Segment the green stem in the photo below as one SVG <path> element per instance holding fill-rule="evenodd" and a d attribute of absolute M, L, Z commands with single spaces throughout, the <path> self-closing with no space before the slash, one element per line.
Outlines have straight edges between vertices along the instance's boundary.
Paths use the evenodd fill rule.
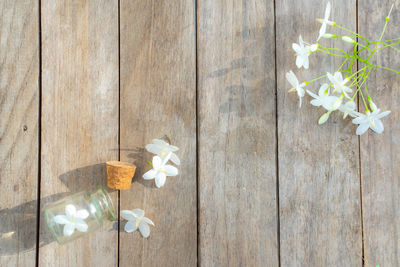
<path fill-rule="evenodd" d="M 396 71 L 396 70 L 386 67 L 378 65 L 371 65 L 372 67 L 376 67 L 391 71 L 397 73 L 395 74 L 400 74 L 400 71 Z"/>
<path fill-rule="evenodd" d="M 366 38 L 359 34 L 346 28 L 336 24 L 332 25 L 335 26 L 341 29 L 351 33 L 355 35 L 360 37 L 362 39 L 368 44 L 370 43 Z"/>

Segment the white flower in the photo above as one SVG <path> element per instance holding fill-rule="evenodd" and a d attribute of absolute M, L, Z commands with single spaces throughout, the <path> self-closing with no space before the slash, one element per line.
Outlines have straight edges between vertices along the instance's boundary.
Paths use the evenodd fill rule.
<path fill-rule="evenodd" d="M 348 98 L 351 98 L 346 94 L 352 92 L 352 89 L 346 86 L 346 84 L 349 80 L 349 78 L 347 78 L 343 80 L 342 74 L 339 72 L 335 72 L 334 75 L 327 73 L 327 76 L 331 83 L 332 83 L 335 90 L 333 92 L 338 91 L 343 94 Z"/>
<path fill-rule="evenodd" d="M 355 124 L 359 124 L 358 129 L 357 127 L 356 133 L 357 135 L 361 135 L 367 131 L 369 127 L 370 128 L 374 131 L 379 134 L 383 132 L 384 128 L 383 124 L 380 119 L 388 115 L 392 111 L 387 111 L 380 113 L 380 109 L 376 109 L 376 110 L 371 113 L 371 112 L 367 111 L 366 114 L 359 114 L 357 115 L 359 116 L 351 121 Z"/>
<path fill-rule="evenodd" d="M 304 83 L 299 84 L 298 80 L 293 71 L 290 71 L 286 73 L 286 77 L 289 82 L 293 87 L 289 90 L 289 92 L 293 92 L 296 91 L 298 95 L 299 99 L 299 107 L 301 107 L 302 101 L 302 97 L 304 96 L 305 92 L 303 88 L 306 84 Z"/>
<path fill-rule="evenodd" d="M 148 180 L 156 178 L 155 179 L 155 183 L 158 188 L 162 187 L 165 183 L 167 175 L 168 176 L 174 176 L 178 175 L 178 169 L 171 165 L 166 165 L 172 153 L 171 151 L 164 159 L 162 159 L 158 156 L 154 156 L 152 161 L 153 169 L 146 172 L 143 176 L 144 179 Z"/>
<path fill-rule="evenodd" d="M 355 111 L 356 107 L 356 105 L 354 101 L 349 101 L 339 107 L 339 110 L 344 113 L 343 119 L 344 119 L 349 115 L 353 117 L 356 117 L 360 115 L 361 114 Z"/>
<path fill-rule="evenodd" d="M 125 224 L 124 230 L 129 233 L 135 231 L 136 231 L 138 228 L 143 237 L 147 238 L 150 234 L 150 228 L 148 224 L 155 226 L 153 222 L 148 218 L 144 217 L 144 211 L 141 209 L 136 209 L 132 210 L 121 210 L 121 217 L 129 221 Z"/>
<path fill-rule="evenodd" d="M 331 7 L 331 6 L 330 2 L 328 2 L 325 10 L 325 14 L 324 19 L 317 19 L 318 22 L 322 23 L 319 33 L 319 38 L 318 36 L 317 42 L 326 32 L 327 23 L 329 25 L 333 25 L 333 22 L 328 20 L 330 15 Z"/>
<path fill-rule="evenodd" d="M 88 227 L 87 223 L 83 220 L 85 219 L 89 216 L 89 212 L 85 209 L 82 209 L 77 211 L 75 206 L 71 204 L 67 204 L 69 205 L 66 205 L 65 210 L 66 215 L 57 215 L 54 217 L 54 221 L 58 224 L 63 224 L 64 226 L 63 232 L 64 236 L 71 236 L 74 232 L 75 228 L 76 229 L 81 232 L 86 232 L 88 228 Z"/>
<path fill-rule="evenodd" d="M 317 50 L 318 46 L 317 44 L 314 44 L 310 46 L 308 45 L 305 46 L 301 36 L 300 34 L 299 39 L 299 44 L 293 43 L 292 46 L 293 49 L 296 53 L 297 58 L 296 59 L 296 66 L 301 69 L 302 65 L 305 69 L 309 69 L 309 60 L 308 58 L 311 53 Z"/>
<path fill-rule="evenodd" d="M 310 103 L 311 104 L 314 106 L 323 106 L 327 111 L 332 110 L 333 102 L 334 104 L 337 99 L 337 97 L 335 96 L 330 96 L 329 93 L 329 89 L 326 93 L 326 91 L 329 86 L 329 85 L 325 83 L 326 84 L 322 84 L 319 90 L 318 95 L 318 96 L 307 89 L 307 93 L 314 98 Z"/>
<path fill-rule="evenodd" d="M 171 161 L 177 165 L 180 165 L 180 161 L 176 154 L 172 153 L 180 149 L 178 147 L 171 145 L 166 142 L 162 140 L 156 139 L 152 139 L 153 144 L 149 144 L 145 146 L 146 150 L 152 153 L 157 155 L 163 159 L 164 158 L 171 152 L 171 156 L 170 157 Z"/>

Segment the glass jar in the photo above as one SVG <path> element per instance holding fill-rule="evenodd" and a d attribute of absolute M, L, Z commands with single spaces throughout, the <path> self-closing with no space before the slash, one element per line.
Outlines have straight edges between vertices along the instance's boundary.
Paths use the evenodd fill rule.
<path fill-rule="evenodd" d="M 48 226 L 54 238 L 59 244 L 63 244 L 95 231 L 101 227 L 106 219 L 110 221 L 116 220 L 114 206 L 112 200 L 104 187 L 100 185 L 96 190 L 91 192 L 87 191 L 83 191 L 46 205 L 44 209 L 44 214 Z"/>

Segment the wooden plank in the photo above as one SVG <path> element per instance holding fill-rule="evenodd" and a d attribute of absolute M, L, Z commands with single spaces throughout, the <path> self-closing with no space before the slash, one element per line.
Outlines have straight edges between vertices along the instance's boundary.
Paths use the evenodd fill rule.
<path fill-rule="evenodd" d="M 200 240 L 199 261 L 203 266 L 266 266 L 278 266 L 278 255 L 276 181 L 275 89 L 274 36 L 274 1 L 227 1 L 199 0 L 198 5 L 198 44 L 199 142 L 199 209 L 199 236 Z"/>
<path fill-rule="evenodd" d="M 326 124 L 319 126 L 317 122 L 323 111 L 309 104 L 310 99 L 307 95 L 303 100 L 303 106 L 299 110 L 296 94 L 287 94 L 290 86 L 284 75 L 292 68 L 301 82 L 324 74 L 328 71 L 332 72 L 339 67 L 342 60 L 316 54 L 310 56 L 310 70 L 297 70 L 292 43 L 298 43 L 298 37 L 301 33 L 304 40 L 311 42 L 317 39 L 320 26 L 314 19 L 323 17 L 327 1 L 309 0 L 299 5 L 297 0 L 277 1 L 276 10 L 277 32 L 278 128 L 279 182 L 281 261 L 282 266 L 360 266 L 362 262 L 362 237 L 358 141 L 350 119 L 343 120 L 339 114 L 332 115 Z M 356 1 L 334 1 L 330 18 L 355 31 L 356 19 Z M 317 93 L 322 83 L 311 84 L 306 88 Z M 333 43 L 320 39 L 321 44 L 332 48 Z M 333 44 L 346 48 L 350 47 L 339 40 Z M 328 25 L 328 31 L 333 29 Z"/>
<path fill-rule="evenodd" d="M 99 1 L 84 0 L 64 1 L 56 1 L 42 1 L 41 13 L 42 17 L 42 143 L 41 165 L 42 169 L 41 186 L 42 208 L 47 202 L 60 198 L 60 193 L 67 192 L 72 193 L 86 189 L 94 189 L 97 184 L 106 184 L 105 161 L 118 159 L 118 1 L 103 0 Z M 40 224 L 41 231 L 40 236 L 39 265 L 44 266 L 116 266 L 118 259 L 118 232 L 110 230 L 111 222 L 100 230 L 83 238 L 62 246 L 50 241 L 49 234 L 45 220 L 41 219 Z M 117 206 L 117 191 L 112 194 Z"/>
<path fill-rule="evenodd" d="M 34 266 L 36 257 L 37 217 L 38 155 L 38 147 L 39 75 L 39 35 L 38 2 L 33 0 L 27 1 L 1 1 L 0 6 L 0 138 L 0 266 Z"/>
<path fill-rule="evenodd" d="M 391 110 L 392 114 L 382 119 L 385 129 L 383 134 L 379 135 L 370 131 L 361 137 L 361 164 L 363 187 L 363 205 L 365 260 L 367 266 L 400 266 L 400 255 L 399 251 L 400 243 L 400 221 L 399 217 L 400 207 L 400 186 L 398 178 L 400 177 L 400 93 L 400 76 L 388 71 L 374 69 L 368 79 L 368 88 L 377 106 L 383 110 Z M 394 1 L 368 1 L 359 1 L 359 27 L 360 33 L 369 39 L 378 40 L 390 8 Z M 390 67 L 399 70 L 400 66 L 399 52 L 391 49 L 382 49 L 371 59 L 377 64 Z M 400 4 L 398 0 L 392 12 L 390 21 L 383 39 L 399 38 L 400 34 L 399 26 L 400 22 Z"/>
<path fill-rule="evenodd" d="M 125 223 L 121 222 L 120 243 L 120 266 L 196 266 L 197 229 L 196 202 L 196 110 L 195 27 L 194 1 L 180 1 L 176 0 L 166 1 L 130 1 L 124 0 L 120 2 L 121 52 L 121 125 L 121 160 L 136 163 L 138 167 L 131 190 L 121 192 L 120 198 L 121 209 L 141 208 L 145 210 L 147 216 L 155 222 L 156 227 L 152 227 L 149 239 L 142 238 L 139 232 L 125 233 L 123 229 Z M 159 189 L 155 188 L 154 180 L 146 181 L 142 178 L 143 173 L 152 167 L 145 161 L 153 159 L 151 154 L 144 151 L 144 146 L 154 138 L 160 138 L 167 134 L 174 144 L 181 149 L 177 152 L 182 161 L 179 167 L 180 176 L 167 178 L 165 186 Z"/>

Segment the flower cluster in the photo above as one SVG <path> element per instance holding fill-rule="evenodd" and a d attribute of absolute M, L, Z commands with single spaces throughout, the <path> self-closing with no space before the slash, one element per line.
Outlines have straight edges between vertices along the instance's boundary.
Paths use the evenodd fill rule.
<path fill-rule="evenodd" d="M 396 45 L 400 45 L 400 38 L 386 40 L 382 40 L 388 23 L 393 6 L 385 20 L 385 25 L 378 41 L 371 42 L 361 35 L 337 24 L 336 22 L 330 20 L 331 5 L 328 1 L 323 19 L 316 19 L 322 24 L 315 44 L 311 44 L 304 42 L 301 35 L 299 37 L 299 44 L 293 43 L 292 47 L 296 54 L 296 64 L 297 68 L 309 69 L 309 56 L 315 52 L 322 52 L 336 57 L 343 58 L 343 62 L 334 73 L 327 73 L 311 80 L 300 83 L 293 71 L 286 72 L 286 78 L 292 87 L 288 92 L 296 92 L 299 99 L 299 107 L 301 107 L 302 102 L 305 92 L 313 98 L 309 104 L 318 107 L 322 107 L 326 112 L 319 118 L 318 123 L 322 124 L 326 122 L 332 112 L 338 111 L 343 113 L 343 119 L 348 116 L 353 117 L 352 122 L 358 125 L 356 132 L 357 136 L 365 133 L 369 128 L 378 133 L 382 133 L 384 129 L 383 123 L 380 119 L 388 115 L 391 111 L 386 111 L 382 112 L 373 101 L 367 87 L 367 79 L 373 69 L 379 68 L 391 71 L 400 74 L 400 72 L 390 68 L 371 63 L 371 57 L 379 50 L 385 48 L 389 48 L 400 52 Z M 339 48 L 329 48 L 317 43 L 321 38 L 328 39 L 339 39 L 346 43 L 352 44 L 351 54 Z M 317 95 L 310 90 L 305 89 L 306 86 L 325 77 L 328 82 L 321 84 Z M 356 106 L 355 101 L 356 95 L 360 95 L 365 108 L 365 114 L 358 112 Z M 349 35 L 339 35 L 327 33 L 327 26 L 331 26 L 344 31 Z M 357 64 L 362 67 L 358 70 L 354 71 Z M 365 55 L 363 58 L 359 55 L 363 50 Z"/>
<path fill-rule="evenodd" d="M 142 177 L 147 180 L 155 179 L 155 183 L 158 188 L 164 186 L 167 176 L 174 176 L 178 175 L 178 169 L 171 165 L 165 164 L 170 160 L 177 165 L 179 165 L 180 161 L 178 157 L 174 154 L 178 149 L 178 147 L 171 145 L 164 141 L 158 139 L 154 139 L 152 144 L 146 145 L 146 150 L 157 155 L 153 157 L 151 165 L 153 166 L 153 169 L 146 172 Z"/>
<path fill-rule="evenodd" d="M 164 186 L 167 176 L 174 176 L 178 175 L 178 169 L 171 165 L 167 164 L 170 159 L 175 165 L 180 165 L 180 161 L 178 157 L 174 152 L 178 151 L 179 148 L 159 139 L 153 139 L 152 141 L 153 143 L 145 146 L 146 150 L 155 155 L 152 160 L 151 164 L 153 168 L 145 173 L 142 177 L 147 180 L 155 179 L 155 183 L 158 188 Z M 150 229 L 149 224 L 155 226 L 153 222 L 148 218 L 144 217 L 144 211 L 141 209 L 136 209 L 132 210 L 121 210 L 121 217 L 128 221 L 125 225 L 124 230 L 129 233 L 134 231 L 139 230 L 143 237 L 147 238 L 150 234 Z"/>

